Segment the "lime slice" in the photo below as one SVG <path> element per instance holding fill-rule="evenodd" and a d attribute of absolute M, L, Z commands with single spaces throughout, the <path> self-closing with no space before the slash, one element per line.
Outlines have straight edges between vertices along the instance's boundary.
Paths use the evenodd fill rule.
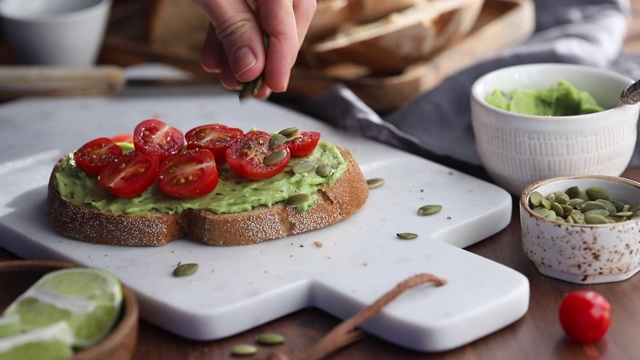
<path fill-rule="evenodd" d="M 34 359 L 43 360 L 50 360 L 65 358 L 73 355 L 73 350 L 71 345 L 74 339 L 73 332 L 66 322 L 62 321 L 48 326 L 8 336 L 0 339 L 0 360 L 30 360 Z"/>
<path fill-rule="evenodd" d="M 5 311 L 4 315 L 18 315 L 24 329 L 33 329 L 53 324 L 60 321 L 66 321 L 74 332 L 74 347 L 82 348 L 91 346 L 100 340 L 107 334 L 118 319 L 122 302 L 122 288 L 117 278 L 109 272 L 95 268 L 84 268 L 80 267 L 59 270 L 48 273 L 44 276 L 11 304 Z"/>
<path fill-rule="evenodd" d="M 0 316 L 0 339 L 5 337 L 19 333 L 22 331 L 22 327 L 20 323 L 20 317 L 13 315 L 9 315 L 5 316 Z"/>

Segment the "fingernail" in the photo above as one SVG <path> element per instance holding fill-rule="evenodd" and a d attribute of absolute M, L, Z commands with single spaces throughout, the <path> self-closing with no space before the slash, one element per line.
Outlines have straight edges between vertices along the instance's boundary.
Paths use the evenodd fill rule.
<path fill-rule="evenodd" d="M 247 47 L 240 47 L 234 52 L 232 62 L 233 73 L 237 76 L 243 73 L 249 69 L 256 64 L 257 60 L 252 51 Z"/>

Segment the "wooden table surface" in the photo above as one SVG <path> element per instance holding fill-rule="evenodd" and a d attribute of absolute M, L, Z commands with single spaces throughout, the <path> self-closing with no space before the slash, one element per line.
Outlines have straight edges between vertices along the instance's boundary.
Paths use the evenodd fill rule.
<path fill-rule="evenodd" d="M 418 353 L 388 343 L 373 336 L 367 336 L 363 339 L 330 355 L 328 359 L 336 360 L 343 359 L 493 359 L 591 359 L 595 358 L 618 359 L 636 359 L 640 353 L 640 310 L 640 276 L 636 275 L 628 280 L 616 283 L 591 285 L 573 284 L 547 277 L 539 273 L 522 251 L 518 213 L 514 202 L 514 210 L 510 224 L 504 230 L 489 238 L 467 248 L 467 250 L 510 267 L 524 274 L 530 281 L 530 306 L 526 315 L 509 326 L 463 347 L 451 351 L 439 353 Z M 191 360 L 210 359 L 238 359 L 230 355 L 230 347 L 242 343 L 252 343 L 255 336 L 266 331 L 279 332 L 287 338 L 285 344 L 272 348 L 260 347 L 257 356 L 248 358 L 261 358 L 270 351 L 276 349 L 288 353 L 301 351 L 308 348 L 340 322 L 340 320 L 318 309 L 307 308 L 231 337 L 218 341 L 191 341 L 174 335 L 142 320 L 140 324 L 136 350 L 133 359 L 138 360 L 187 359 Z M 593 344 L 583 345 L 574 342 L 565 337 L 557 319 L 557 309 L 562 298 L 569 292 L 578 289 L 590 289 L 598 291 L 610 301 L 612 308 L 612 325 L 605 338 Z M 631 21 L 624 52 L 640 52 L 640 21 Z M 640 168 L 630 168 L 622 176 L 640 181 Z M 632 18 L 640 17 L 640 0 L 632 0 Z M 19 258 L 0 247 L 0 261 Z"/>

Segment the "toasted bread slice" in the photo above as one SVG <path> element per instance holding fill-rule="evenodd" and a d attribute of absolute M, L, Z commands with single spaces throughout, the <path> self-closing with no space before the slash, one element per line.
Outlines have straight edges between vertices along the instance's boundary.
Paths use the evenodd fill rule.
<path fill-rule="evenodd" d="M 66 237 L 93 243 L 135 246 L 160 246 L 179 238 L 185 237 L 211 245 L 229 246 L 250 244 L 318 229 L 335 223 L 349 216 L 362 207 L 368 196 L 368 185 L 357 163 L 347 148 L 339 148 L 348 166 L 346 171 L 332 186 L 323 188 L 318 191 L 317 203 L 305 212 L 299 212 L 297 208 L 278 203 L 272 206 L 261 206 L 245 212 L 226 214 L 217 214 L 203 210 L 186 210 L 182 213 L 141 215 L 115 214 L 84 206 L 80 206 L 63 199 L 55 186 L 55 175 L 64 160 L 60 160 L 52 172 L 48 188 L 48 215 L 56 231 Z"/>

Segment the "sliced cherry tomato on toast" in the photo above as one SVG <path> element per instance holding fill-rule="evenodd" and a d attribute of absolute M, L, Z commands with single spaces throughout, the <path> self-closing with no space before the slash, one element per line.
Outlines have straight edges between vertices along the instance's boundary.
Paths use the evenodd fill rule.
<path fill-rule="evenodd" d="M 120 134 L 118 135 L 112 136 L 111 139 L 112 141 L 117 143 L 120 142 L 130 143 L 133 144 L 133 134 Z"/>
<path fill-rule="evenodd" d="M 122 148 L 109 138 L 102 137 L 90 141 L 79 148 L 74 154 L 74 160 L 79 168 L 83 170 L 88 177 L 97 177 L 100 171 L 106 166 L 114 161 L 115 159 L 123 154 Z"/>
<path fill-rule="evenodd" d="M 201 148 L 195 149 L 188 149 L 178 154 L 173 155 L 161 163 L 158 178 L 158 185 L 161 190 L 168 195 L 180 198 L 191 198 L 206 195 L 215 189 L 219 181 L 219 176 L 213 153 L 209 150 Z"/>
<path fill-rule="evenodd" d="M 302 157 L 309 156 L 315 149 L 319 141 L 321 135 L 319 132 L 311 131 L 302 131 L 297 136 L 292 139 L 285 142 L 285 143 L 289 148 L 291 152 L 291 156 L 298 157 Z"/>
<path fill-rule="evenodd" d="M 272 148 L 269 143 L 271 137 L 269 133 L 262 131 L 250 131 L 238 137 L 231 142 L 227 151 L 226 158 L 231 170 L 240 176 L 252 180 L 260 180 L 272 177 L 280 173 L 286 168 L 291 156 L 289 149 L 285 144 Z M 280 156 L 269 156 L 277 152 Z M 267 158 L 267 164 L 264 163 Z"/>
<path fill-rule="evenodd" d="M 245 132 L 238 128 L 229 127 L 221 124 L 206 124 L 192 129 L 185 133 L 185 138 L 188 149 L 203 148 L 210 150 L 213 154 L 217 164 L 222 164 L 226 162 L 226 151 L 231 140 L 243 134 Z"/>
<path fill-rule="evenodd" d="M 184 134 L 176 128 L 156 119 L 148 119 L 141 122 L 135 127 L 133 135 L 133 140 L 135 148 L 140 151 L 145 153 L 149 153 L 153 152 L 159 155 L 160 161 L 162 161 L 170 156 L 183 150 L 184 146 Z"/>
<path fill-rule="evenodd" d="M 138 196 L 148 188 L 155 180 L 157 176 L 159 167 L 159 156 L 155 153 L 146 153 L 135 150 L 131 152 L 123 154 L 113 162 L 102 169 L 99 174 L 98 180 L 101 185 L 107 192 L 116 197 L 131 198 Z"/>

